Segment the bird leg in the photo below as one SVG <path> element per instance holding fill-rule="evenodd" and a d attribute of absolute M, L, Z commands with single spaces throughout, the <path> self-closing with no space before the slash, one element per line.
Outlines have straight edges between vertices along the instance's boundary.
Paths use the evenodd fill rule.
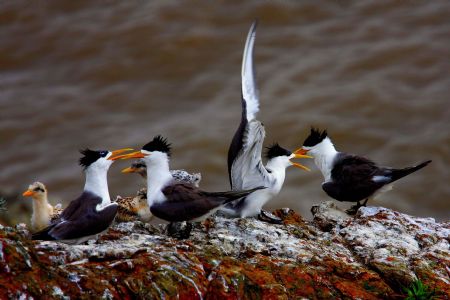
<path fill-rule="evenodd" d="M 263 210 L 262 209 L 259 215 L 258 214 L 258 219 L 264 222 L 270 223 L 273 224 L 281 224 L 283 223 L 282 219 L 267 211 Z"/>
<path fill-rule="evenodd" d="M 167 229 L 167 234 L 171 237 L 181 240 L 189 238 L 191 232 L 193 227 L 191 222 L 184 221 L 182 222 L 172 222 L 168 224 Z"/>
<path fill-rule="evenodd" d="M 360 207 L 366 206 L 368 199 L 367 197 L 364 201 L 364 202 L 362 205 L 358 200 L 357 204 L 351 207 L 349 207 L 351 208 L 345 211 L 350 215 L 355 215 Z"/>

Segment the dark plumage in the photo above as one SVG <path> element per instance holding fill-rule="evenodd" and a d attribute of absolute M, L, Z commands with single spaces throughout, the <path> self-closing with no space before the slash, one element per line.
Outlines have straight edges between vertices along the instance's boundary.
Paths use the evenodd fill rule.
<path fill-rule="evenodd" d="M 166 153 L 170 158 L 171 154 L 171 144 L 169 144 L 166 138 L 164 138 L 160 135 L 158 135 L 151 141 L 143 146 L 142 149 L 150 152 L 155 151 Z"/>
<path fill-rule="evenodd" d="M 72 201 L 66 209 L 62 212 L 60 217 L 49 226 L 44 229 L 33 234 L 32 237 L 35 240 L 68 240 L 77 239 L 84 236 L 89 236 L 97 234 L 107 229 L 115 217 L 117 210 L 117 204 L 112 204 L 97 212 L 94 208 L 103 201 L 99 196 L 92 193 L 84 191 L 78 198 Z"/>
<path fill-rule="evenodd" d="M 83 150 L 80 150 L 80 152 L 83 156 L 79 159 L 79 164 L 85 169 L 90 166 L 93 162 L 97 161 L 100 157 L 105 157 L 108 153 L 108 151 L 104 150 L 92 150 L 87 148 Z"/>
<path fill-rule="evenodd" d="M 204 216 L 210 213 L 214 212 L 214 210 L 227 203 L 248 195 L 257 190 L 263 189 L 266 187 L 259 187 L 243 191 L 213 192 L 205 192 L 191 185 L 181 183 L 179 184 L 170 185 L 162 189 L 162 193 L 167 197 L 167 201 L 158 203 L 153 203 L 150 209 L 153 214 L 159 218 L 172 222 L 191 221 Z"/>
<path fill-rule="evenodd" d="M 368 198 L 385 185 L 390 184 L 424 167 L 429 164 L 431 160 L 426 161 L 416 166 L 400 169 L 396 169 L 384 167 L 379 167 L 373 162 L 368 159 L 362 157 L 340 153 L 336 159 L 331 174 L 332 181 L 323 183 L 322 188 L 329 196 L 339 201 L 357 202 Z"/>
<path fill-rule="evenodd" d="M 228 151 L 228 155 L 227 159 L 229 179 L 230 185 L 233 189 L 232 178 L 232 165 L 234 161 L 238 155 L 242 150 L 244 137 L 248 123 L 247 117 L 247 113 L 246 102 L 242 95 L 241 102 L 242 106 L 242 110 L 241 121 L 238 128 L 233 137 Z"/>
<path fill-rule="evenodd" d="M 311 147 L 318 144 L 324 140 L 327 136 L 327 130 L 322 131 L 322 132 L 318 129 L 311 127 L 311 130 L 309 135 L 305 140 L 303 144 L 303 146 Z"/>
<path fill-rule="evenodd" d="M 266 158 L 269 159 L 274 158 L 280 156 L 289 156 L 293 153 L 292 152 L 286 149 L 281 147 L 278 143 L 275 143 L 269 147 L 265 148 L 267 149 L 266 154 Z"/>
<path fill-rule="evenodd" d="M 336 151 L 326 131 L 321 132 L 313 127 L 310 134 L 305 141 L 302 149 L 297 150 L 296 153 L 307 153 L 314 157 L 316 165 L 321 171 L 325 180 L 322 184 L 323 190 L 331 197 L 339 201 L 358 202 L 349 212 L 354 213 L 359 207 L 365 205 L 369 198 L 374 198 L 378 193 L 391 189 L 391 184 L 401 178 L 421 169 L 430 163 L 430 159 L 415 166 L 398 169 L 379 166 L 372 161 L 364 157 Z M 360 200 L 365 202 L 361 205 Z"/>

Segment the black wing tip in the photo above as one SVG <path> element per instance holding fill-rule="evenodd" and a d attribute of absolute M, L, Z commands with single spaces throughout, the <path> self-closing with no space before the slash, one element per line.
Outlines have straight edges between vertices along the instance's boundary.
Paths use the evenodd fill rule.
<path fill-rule="evenodd" d="M 42 230 L 32 234 L 32 240 L 37 240 L 52 241 L 56 240 L 55 238 L 48 234 L 50 228 L 46 228 Z"/>
<path fill-rule="evenodd" d="M 423 162 L 418 165 L 418 167 L 422 167 L 421 168 L 426 166 L 432 162 L 432 160 L 427 160 Z"/>

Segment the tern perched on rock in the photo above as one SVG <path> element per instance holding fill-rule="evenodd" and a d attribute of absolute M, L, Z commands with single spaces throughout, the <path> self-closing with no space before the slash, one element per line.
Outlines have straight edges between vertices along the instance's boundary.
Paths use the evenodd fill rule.
<path fill-rule="evenodd" d="M 29 185 L 28 189 L 23 193 L 23 196 L 30 197 L 33 199 L 33 213 L 31 219 L 31 225 L 33 230 L 36 231 L 40 230 L 50 225 L 51 221 L 56 220 L 60 215 L 62 211 L 61 204 L 53 206 L 48 202 L 48 194 L 46 186 L 40 182 L 34 182 L 33 184 Z"/>
<path fill-rule="evenodd" d="M 260 186 L 248 190 L 240 191 L 218 192 L 208 192 L 200 190 L 192 184 L 177 182 L 172 175 L 169 168 L 169 159 L 171 152 L 170 145 L 165 138 L 157 135 L 154 139 L 142 147 L 142 150 L 120 156 L 124 159 L 131 158 L 142 158 L 146 165 L 148 171 L 147 180 L 147 199 L 151 212 L 158 218 L 171 222 L 190 221 L 200 221 L 204 219 L 228 202 L 247 196 L 256 191 L 265 188 Z"/>
<path fill-rule="evenodd" d="M 389 167 L 383 167 L 364 157 L 337 151 L 328 135 L 326 130 L 322 131 L 317 129 L 311 128 L 310 134 L 305 140 L 302 147 L 294 152 L 303 155 L 307 153 L 314 157 L 315 164 L 321 171 L 325 181 L 322 184 L 323 190 L 331 197 L 339 201 L 356 202 L 358 203 L 347 212 L 354 213 L 362 206 L 365 206 L 368 200 L 375 197 L 380 193 L 392 189 L 392 183 L 399 179 L 419 170 L 429 164 L 431 160 L 425 161 L 415 166 L 400 169 L 396 169 Z M 361 205 L 360 201 L 365 201 Z"/>
<path fill-rule="evenodd" d="M 229 178 L 232 190 L 243 190 L 263 186 L 268 188 L 255 192 L 232 203 L 227 204 L 221 211 L 229 215 L 237 217 L 246 217 L 259 215 L 263 220 L 280 224 L 281 220 L 272 215 L 262 211 L 262 207 L 271 199 L 279 193 L 284 183 L 286 168 L 292 165 L 305 170 L 310 170 L 299 163 L 290 162 L 294 158 L 306 158 L 306 155 L 295 154 L 275 143 L 267 149 L 267 164 L 264 166 L 262 160 L 262 149 L 265 136 L 265 132 L 263 124 L 255 118 L 259 110 L 259 99 L 254 72 L 253 53 L 257 23 L 254 22 L 249 31 L 246 42 L 243 56 L 241 77 L 242 81 L 242 114 L 240 124 L 231 142 L 228 153 L 228 168 Z"/>
<path fill-rule="evenodd" d="M 98 151 L 87 149 L 81 152 L 80 164 L 84 169 L 86 176 L 84 189 L 81 195 L 76 199 L 70 202 L 67 208 L 63 210 L 59 218 L 42 230 L 33 234 L 33 239 L 44 240 L 58 240 L 70 244 L 77 244 L 88 240 L 107 230 L 116 215 L 118 207 L 118 203 L 112 203 L 110 199 L 107 180 L 107 173 L 109 168 L 118 155 L 124 152 L 133 149 L 122 149 L 113 151 L 101 150 Z"/>

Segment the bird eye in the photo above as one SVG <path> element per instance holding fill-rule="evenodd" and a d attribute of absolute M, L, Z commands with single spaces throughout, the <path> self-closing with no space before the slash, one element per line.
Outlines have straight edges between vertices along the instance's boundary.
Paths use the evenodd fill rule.
<path fill-rule="evenodd" d="M 100 151 L 100 156 L 104 157 L 109 153 L 107 151 Z"/>

